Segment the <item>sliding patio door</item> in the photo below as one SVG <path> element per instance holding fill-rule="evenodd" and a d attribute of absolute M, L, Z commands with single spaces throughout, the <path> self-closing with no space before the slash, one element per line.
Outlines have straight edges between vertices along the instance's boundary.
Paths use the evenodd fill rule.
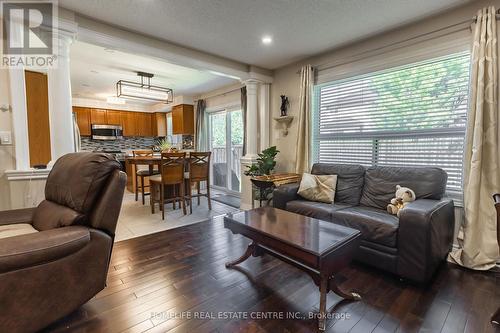
<path fill-rule="evenodd" d="M 240 162 L 243 150 L 243 124 L 242 111 L 239 109 L 228 109 L 220 111 L 209 113 L 209 137 L 210 151 L 212 151 L 212 186 L 218 189 L 232 193 L 239 193 L 241 184 L 240 179 L 241 175 Z"/>

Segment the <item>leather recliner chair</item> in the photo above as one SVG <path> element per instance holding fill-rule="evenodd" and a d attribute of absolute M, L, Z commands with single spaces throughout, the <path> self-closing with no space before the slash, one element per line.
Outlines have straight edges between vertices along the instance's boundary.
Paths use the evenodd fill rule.
<path fill-rule="evenodd" d="M 116 225 L 121 207 L 127 177 L 120 169 L 120 163 L 111 155 L 96 153 L 71 153 L 58 159 L 48 177 L 45 189 L 45 199 L 38 207 L 0 212 L 0 332 L 34 332 L 71 313 L 103 289 L 105 285 Z"/>

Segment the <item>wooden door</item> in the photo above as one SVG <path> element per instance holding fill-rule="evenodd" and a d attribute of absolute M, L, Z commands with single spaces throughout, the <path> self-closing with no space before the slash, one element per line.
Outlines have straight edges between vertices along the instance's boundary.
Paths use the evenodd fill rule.
<path fill-rule="evenodd" d="M 47 164 L 51 159 L 50 125 L 49 120 L 48 91 L 47 74 L 29 71 L 25 71 L 26 100 L 28 129 L 30 166 L 41 164 Z"/>
<path fill-rule="evenodd" d="M 123 126 L 121 116 L 122 111 L 111 110 L 107 110 L 106 114 L 106 118 L 107 124 L 112 125 L 119 125 Z"/>
<path fill-rule="evenodd" d="M 90 110 L 89 108 L 81 107 L 73 107 L 73 111 L 76 115 L 77 124 L 79 128 L 81 136 L 90 136 L 91 134 L 91 130 L 90 123 L 91 125 L 90 114 Z"/>
<path fill-rule="evenodd" d="M 106 110 L 104 109 L 91 109 L 91 124 L 107 124 L 106 115 Z"/>
<path fill-rule="evenodd" d="M 121 111 L 121 117 L 123 129 L 123 135 L 126 136 L 136 136 L 137 134 L 137 130 L 135 112 L 125 111 Z"/>

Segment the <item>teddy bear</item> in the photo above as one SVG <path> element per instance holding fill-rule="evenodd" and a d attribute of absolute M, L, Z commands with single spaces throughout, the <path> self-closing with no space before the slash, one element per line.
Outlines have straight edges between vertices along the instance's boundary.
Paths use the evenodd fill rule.
<path fill-rule="evenodd" d="M 400 186 L 401 185 L 396 185 L 396 189 L 395 198 L 391 199 L 391 203 L 387 206 L 387 210 L 390 214 L 397 215 L 398 219 L 400 216 L 400 212 L 411 202 L 416 201 L 416 196 L 414 191 L 409 188 Z"/>

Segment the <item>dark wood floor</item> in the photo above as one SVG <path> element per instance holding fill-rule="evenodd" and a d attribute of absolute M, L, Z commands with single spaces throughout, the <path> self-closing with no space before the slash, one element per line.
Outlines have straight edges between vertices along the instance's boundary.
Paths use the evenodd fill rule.
<path fill-rule="evenodd" d="M 316 332 L 317 322 L 313 319 L 262 319 L 255 316 L 285 316 L 308 315 L 318 306 L 319 294 L 317 288 L 306 274 L 269 256 L 248 259 L 241 270 L 229 270 L 224 267 L 224 262 L 241 254 L 249 242 L 240 236 L 233 235 L 223 228 L 221 218 L 117 243 L 114 247 L 107 288 L 76 312 L 50 327 L 46 331 L 108 332 Z M 467 271 L 452 265 L 444 265 L 430 286 L 422 288 L 401 282 L 396 278 L 365 266 L 355 264 L 337 277 L 343 288 L 356 290 L 362 294 L 364 301 L 341 304 L 335 308 L 336 316 L 327 322 L 327 332 L 496 332 L 489 322 L 489 317 L 500 304 L 500 275 Z M 248 315 L 249 319 L 225 319 L 209 320 L 210 316 L 224 315 L 223 312 L 242 312 L 240 316 Z M 338 301 L 337 296 L 329 295 L 329 306 Z M 200 317 L 196 319 L 183 318 L 182 315 Z"/>

